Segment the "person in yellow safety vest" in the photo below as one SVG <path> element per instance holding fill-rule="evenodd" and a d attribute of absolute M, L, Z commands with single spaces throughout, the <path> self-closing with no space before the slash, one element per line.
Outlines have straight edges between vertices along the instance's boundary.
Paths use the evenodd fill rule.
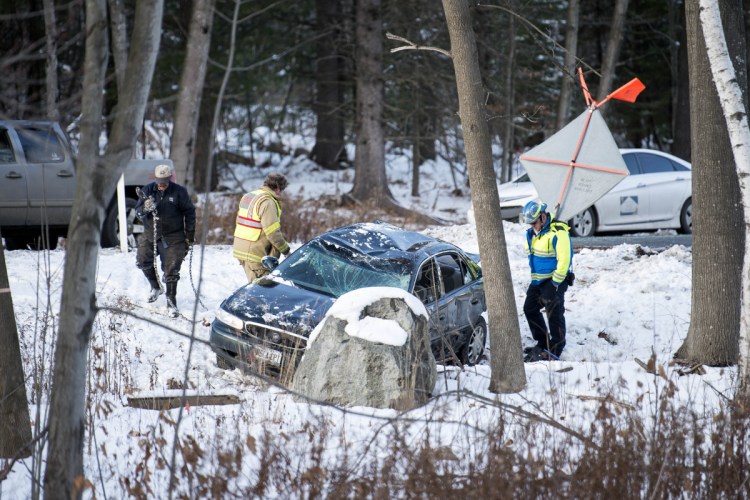
<path fill-rule="evenodd" d="M 265 179 L 262 187 L 244 195 L 240 202 L 236 220 L 236 225 L 234 233 L 233 256 L 238 259 L 244 270 L 249 283 L 267 274 L 268 270 L 262 266 L 261 259 L 266 256 L 278 257 L 282 254 L 286 256 L 290 253 L 290 246 L 283 236 L 280 223 L 282 208 L 280 195 L 288 185 L 288 181 L 284 175 L 279 173 L 271 173 Z"/>
<path fill-rule="evenodd" d="M 564 223 L 553 220 L 544 203 L 530 200 L 522 210 L 521 217 L 524 223 L 531 225 L 526 234 L 526 245 L 531 273 L 531 281 L 523 309 L 533 337 L 537 344 L 525 350 L 524 362 L 559 359 L 566 344 L 566 325 L 564 313 L 564 297 L 568 286 L 572 285 L 574 276 L 571 270 L 573 252 L 568 226 Z M 541 311 L 542 307 L 548 312 L 549 332 Z"/>

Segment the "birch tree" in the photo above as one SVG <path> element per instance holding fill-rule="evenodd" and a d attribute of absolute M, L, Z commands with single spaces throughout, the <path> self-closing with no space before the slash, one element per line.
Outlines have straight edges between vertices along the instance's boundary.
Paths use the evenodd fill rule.
<path fill-rule="evenodd" d="M 137 0 L 128 73 L 123 91 L 119 96 L 112 132 L 103 158 L 99 158 L 99 137 L 103 107 L 102 96 L 108 52 L 106 34 L 106 0 L 86 0 L 86 46 L 80 144 L 76 168 L 78 175 L 77 188 L 68 235 L 61 301 L 58 339 L 55 354 L 49 418 L 49 447 L 44 483 L 45 498 L 78 498 L 87 484 L 83 469 L 83 456 L 86 372 L 89 341 L 97 308 L 95 293 L 97 260 L 102 226 L 108 199 L 133 152 L 144 114 L 159 45 L 163 6 L 163 0 Z"/>
<path fill-rule="evenodd" d="M 740 344 L 738 401 L 747 402 L 750 395 L 750 254 L 750 199 L 750 130 L 748 124 L 746 103 L 734 70 L 724 34 L 719 7 L 715 0 L 700 0 L 700 20 L 712 74 L 726 122 L 731 144 L 741 191 L 745 229 L 745 249 L 743 257 L 739 340 Z"/>
<path fill-rule="evenodd" d="M 468 2 L 464 0 L 443 0 L 443 6 L 450 36 L 450 55 L 454 65 L 459 101 L 459 115 L 463 132 L 477 231 L 487 298 L 491 355 L 491 377 L 489 389 L 493 392 L 507 393 L 520 391 L 526 385 L 526 380 L 522 356 L 520 329 L 511 276 L 492 159 L 489 129 L 483 104 L 485 100 Z"/>
<path fill-rule="evenodd" d="M 699 0 L 687 0 L 686 5 L 686 25 L 688 32 L 688 51 L 690 82 L 693 205 L 694 209 L 692 250 L 693 258 L 690 326 L 685 340 L 675 354 L 676 359 L 690 364 L 697 363 L 715 366 L 734 364 L 738 358 L 742 277 L 738 271 L 742 268 L 745 232 L 741 202 L 741 193 L 727 128 L 717 125 L 725 122 L 716 88 L 712 81 L 710 64 L 700 26 L 699 11 Z M 735 0 L 719 0 L 725 26 L 733 26 L 725 32 L 730 53 L 744 58 L 744 37 L 742 33 L 742 16 L 733 15 L 730 5 L 736 4 Z M 744 87 L 745 78 L 743 73 L 737 75 Z"/>

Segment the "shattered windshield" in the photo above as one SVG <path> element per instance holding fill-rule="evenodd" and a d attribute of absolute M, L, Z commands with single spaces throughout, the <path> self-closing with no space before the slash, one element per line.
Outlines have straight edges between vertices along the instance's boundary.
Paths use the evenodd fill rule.
<path fill-rule="evenodd" d="M 282 262 L 277 269 L 282 279 L 293 282 L 297 286 L 335 297 L 339 297 L 347 292 L 364 287 L 394 287 L 407 290 L 410 280 L 411 264 L 408 260 L 374 258 L 351 250 L 345 247 L 321 240 L 315 240 L 304 246 L 287 259 Z"/>

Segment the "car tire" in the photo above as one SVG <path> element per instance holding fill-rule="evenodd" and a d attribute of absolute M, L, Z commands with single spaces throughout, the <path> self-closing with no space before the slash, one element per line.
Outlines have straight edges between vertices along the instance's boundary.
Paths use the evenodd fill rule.
<path fill-rule="evenodd" d="M 115 200 L 109 209 L 102 228 L 101 239 L 101 245 L 106 248 L 119 246 L 119 224 L 117 204 Z M 137 245 L 136 236 L 133 232 L 133 227 L 135 219 L 135 207 L 138 201 L 130 197 L 125 199 L 128 241 L 128 246 L 132 249 Z"/>
<path fill-rule="evenodd" d="M 476 324 L 472 328 L 471 333 L 466 343 L 461 349 L 459 353 L 459 359 L 463 365 L 474 366 L 480 362 L 484 354 L 487 337 L 487 326 L 484 320 L 480 318 Z"/>
<path fill-rule="evenodd" d="M 587 237 L 595 235 L 597 223 L 597 217 L 595 209 L 593 207 L 589 207 L 575 216 L 569 221 L 570 231 L 571 235 L 578 237 Z"/>
<path fill-rule="evenodd" d="M 688 198 L 685 202 L 681 210 L 680 215 L 680 228 L 679 232 L 683 234 L 692 234 L 692 198 Z"/>
<path fill-rule="evenodd" d="M 223 356 L 219 354 L 216 354 L 216 361 L 217 367 L 223 370 L 232 370 L 234 369 L 234 365 L 228 360 Z"/>

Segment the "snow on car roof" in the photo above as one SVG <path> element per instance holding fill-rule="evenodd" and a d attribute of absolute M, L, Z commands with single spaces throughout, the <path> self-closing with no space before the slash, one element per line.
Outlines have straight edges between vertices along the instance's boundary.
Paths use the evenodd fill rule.
<path fill-rule="evenodd" d="M 414 231 L 410 231 L 390 224 L 379 222 L 372 223 L 357 223 L 332 230 L 321 236 L 331 240 L 337 240 L 343 244 L 369 255 L 377 254 L 394 250 L 405 252 L 413 250 L 416 246 L 420 247 L 426 243 L 438 241 L 436 239 Z"/>

